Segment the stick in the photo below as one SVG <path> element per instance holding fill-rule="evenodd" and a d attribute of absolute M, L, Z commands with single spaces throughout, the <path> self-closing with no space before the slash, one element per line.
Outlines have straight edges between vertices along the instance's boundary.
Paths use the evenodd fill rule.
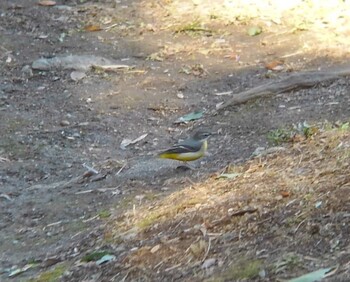
<path fill-rule="evenodd" d="M 267 83 L 242 92 L 234 95 L 231 99 L 226 102 L 218 107 L 218 111 L 219 111 L 228 107 L 245 103 L 250 100 L 270 96 L 276 94 L 287 92 L 303 88 L 309 88 L 319 83 L 332 80 L 338 79 L 341 77 L 350 75 L 350 66 L 348 65 L 342 67 L 334 69 L 330 69 L 323 71 L 310 71 L 293 74 L 289 76 L 282 78 L 277 81 L 272 81 Z"/>
<path fill-rule="evenodd" d="M 203 263 L 207 257 L 209 253 L 211 246 L 211 240 L 209 236 L 209 238 L 208 247 L 204 256 L 201 262 Z"/>

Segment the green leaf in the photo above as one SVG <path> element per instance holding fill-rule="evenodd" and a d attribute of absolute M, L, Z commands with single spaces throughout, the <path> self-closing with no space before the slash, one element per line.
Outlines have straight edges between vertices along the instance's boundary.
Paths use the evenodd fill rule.
<path fill-rule="evenodd" d="M 201 111 L 195 111 L 197 112 L 193 112 L 179 118 L 174 122 L 177 123 L 186 123 L 190 121 L 197 120 L 201 118 L 202 118 L 203 114 L 203 112 Z"/>
<path fill-rule="evenodd" d="M 349 127 L 350 123 L 348 122 L 341 124 L 340 128 L 339 126 L 340 130 L 344 130 L 344 131 L 349 129 Z"/>
<path fill-rule="evenodd" d="M 320 269 L 316 271 L 312 272 L 290 280 L 287 281 L 289 282 L 314 282 L 319 281 L 327 276 L 329 276 L 329 273 L 337 269 L 334 267 L 330 268 L 326 268 Z"/>
<path fill-rule="evenodd" d="M 80 260 L 84 262 L 97 261 L 99 260 L 106 255 L 108 255 L 108 252 L 106 251 L 95 251 L 97 252 L 93 252 L 84 256 L 84 257 Z"/>
<path fill-rule="evenodd" d="M 254 27 L 250 27 L 247 32 L 249 36 L 254 36 L 258 35 L 262 33 L 262 28 L 258 26 L 252 26 Z"/>

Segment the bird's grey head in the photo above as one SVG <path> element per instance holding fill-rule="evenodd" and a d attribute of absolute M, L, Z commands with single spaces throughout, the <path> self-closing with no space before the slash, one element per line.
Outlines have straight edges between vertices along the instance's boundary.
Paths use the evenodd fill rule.
<path fill-rule="evenodd" d="M 201 131 L 196 132 L 193 136 L 193 139 L 200 141 L 203 141 L 209 138 L 212 134 L 213 133 L 209 133 L 211 132 L 201 130 Z"/>

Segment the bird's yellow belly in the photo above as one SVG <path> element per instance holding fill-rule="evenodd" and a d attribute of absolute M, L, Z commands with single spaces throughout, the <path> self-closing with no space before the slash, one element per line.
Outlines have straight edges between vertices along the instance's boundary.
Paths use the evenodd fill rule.
<path fill-rule="evenodd" d="M 193 152 L 177 154 L 173 153 L 165 153 L 160 155 L 160 158 L 164 158 L 177 160 L 182 161 L 193 161 L 198 159 L 204 156 L 204 152 L 198 151 L 200 152 Z"/>

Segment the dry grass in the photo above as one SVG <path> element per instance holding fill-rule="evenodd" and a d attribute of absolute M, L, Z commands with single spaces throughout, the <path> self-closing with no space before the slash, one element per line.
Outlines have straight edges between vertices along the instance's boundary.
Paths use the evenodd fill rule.
<path fill-rule="evenodd" d="M 179 272 L 185 277 L 190 276 L 200 280 L 212 276 L 215 281 L 225 281 L 235 279 L 247 279 L 252 280 L 267 272 L 269 278 L 276 276 L 280 278 L 297 275 L 320 267 L 343 262 L 345 254 L 340 251 L 349 248 L 349 213 L 350 209 L 348 198 L 350 187 L 350 134 L 348 130 L 334 129 L 330 131 L 319 132 L 311 138 L 294 143 L 284 152 L 249 161 L 242 166 L 233 168 L 237 172 L 241 172 L 240 176 L 233 180 L 218 179 L 214 176 L 205 182 L 184 189 L 139 210 L 125 214 L 123 220 L 115 223 L 112 229 L 117 238 L 139 248 L 125 258 L 125 267 L 129 268 L 130 277 L 142 275 L 152 280 L 156 277 L 175 277 Z M 201 269 L 202 262 L 210 258 L 215 258 L 214 268 Z M 248 267 L 231 267 L 243 259 Z M 287 259 L 283 258 L 287 254 L 291 254 Z M 298 261 L 289 258 L 297 257 Z"/>

